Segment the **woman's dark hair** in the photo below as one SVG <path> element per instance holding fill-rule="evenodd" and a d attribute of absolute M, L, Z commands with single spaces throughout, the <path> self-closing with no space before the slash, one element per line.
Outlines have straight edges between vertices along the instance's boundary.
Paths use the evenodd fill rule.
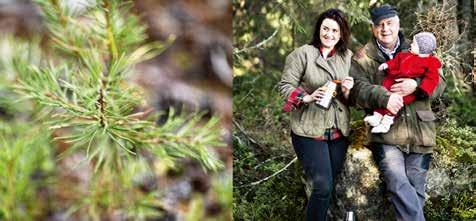
<path fill-rule="evenodd" d="M 324 12 L 319 16 L 315 25 L 315 29 L 312 41 L 309 43 L 317 48 L 320 48 L 322 44 L 320 38 L 320 27 L 324 20 L 324 19 L 328 18 L 333 20 L 337 22 L 340 28 L 340 35 L 341 37 L 338 43 L 335 45 L 336 51 L 342 54 L 346 51 L 349 44 L 350 38 L 350 31 L 348 23 L 345 14 L 341 10 L 337 9 L 329 9 Z"/>

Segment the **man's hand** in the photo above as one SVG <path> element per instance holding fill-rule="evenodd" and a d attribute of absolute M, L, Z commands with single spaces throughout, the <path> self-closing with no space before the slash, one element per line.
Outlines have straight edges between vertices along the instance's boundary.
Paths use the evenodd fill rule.
<path fill-rule="evenodd" d="M 387 109 L 393 114 L 397 114 L 399 110 L 403 107 L 403 99 L 401 95 L 394 93 L 393 92 L 390 96 L 390 97 L 387 104 Z"/>
<path fill-rule="evenodd" d="M 403 97 L 411 94 L 416 91 L 417 86 L 417 82 L 414 80 L 410 78 L 400 78 L 395 80 L 396 82 L 400 82 L 391 86 L 390 92 L 398 94 Z"/>

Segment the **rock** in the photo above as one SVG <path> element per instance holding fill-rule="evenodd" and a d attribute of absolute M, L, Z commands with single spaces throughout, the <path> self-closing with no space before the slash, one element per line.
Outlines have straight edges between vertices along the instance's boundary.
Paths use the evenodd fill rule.
<path fill-rule="evenodd" d="M 346 212 L 353 211 L 356 220 L 376 221 L 391 220 L 395 220 L 395 216 L 391 204 L 386 198 L 385 187 L 377 167 L 373 159 L 371 151 L 366 148 L 358 148 L 349 146 L 343 170 L 337 180 L 330 207 L 328 213 L 329 220 L 344 220 Z M 310 184 L 306 183 L 306 193 L 309 198 L 310 195 Z"/>
<path fill-rule="evenodd" d="M 356 220 L 377 221 L 395 220 L 395 213 L 392 205 L 387 198 L 388 196 L 385 189 L 385 184 L 375 163 L 370 150 L 366 148 L 357 148 L 354 146 L 349 146 L 343 170 L 337 180 L 330 208 L 328 212 L 329 220 L 344 220 L 347 211 L 353 211 L 355 215 Z M 468 174 L 474 174 L 475 170 L 475 166 L 459 165 L 449 166 L 442 163 L 442 158 L 441 160 L 435 152 L 427 177 L 426 188 L 426 202 L 438 202 L 443 197 L 458 193 L 458 192 L 473 188 L 476 183 L 475 179 L 468 179 Z M 306 183 L 306 191 L 308 198 L 310 194 L 310 185 Z M 427 203 L 427 207 L 431 204 Z"/>
<path fill-rule="evenodd" d="M 377 167 L 373 159 L 371 151 L 366 148 L 356 148 L 350 145 L 347 155 L 343 170 L 337 181 L 335 188 L 335 192 L 333 195 L 333 201 L 329 210 L 331 220 L 343 220 L 347 211 L 353 211 L 357 220 L 377 221 L 388 220 L 395 220 L 392 206 L 386 197 L 384 184 Z"/>

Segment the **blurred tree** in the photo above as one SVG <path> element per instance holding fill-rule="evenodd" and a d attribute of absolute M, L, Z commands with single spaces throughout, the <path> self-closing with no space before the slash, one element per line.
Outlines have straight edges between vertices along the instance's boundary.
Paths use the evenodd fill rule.
<path fill-rule="evenodd" d="M 100 168 L 103 164 L 111 164 L 118 169 L 125 165 L 122 161 L 129 154 L 136 155 L 140 148 L 145 148 L 154 153 L 163 160 L 172 163 L 174 158 L 189 156 L 201 161 L 207 168 L 216 170 L 220 164 L 205 148 L 219 144 L 218 132 L 213 129 L 217 119 L 212 119 L 201 130 L 193 129 L 199 122 L 199 115 L 186 117 L 171 117 L 169 123 L 156 128 L 154 118 L 148 118 L 150 110 L 137 111 L 138 107 L 143 106 L 145 102 L 140 90 L 134 86 L 125 83 L 134 64 L 152 58 L 162 51 L 168 43 L 155 42 L 144 44 L 145 36 L 145 27 L 139 24 L 137 19 L 128 12 L 131 6 L 130 2 L 116 1 L 99 1 L 92 5 L 87 5 L 88 9 L 86 13 L 76 7 L 67 7 L 56 1 L 36 1 L 42 8 L 53 47 L 61 57 L 53 57 L 57 60 L 62 59 L 60 63 L 47 59 L 40 66 L 31 66 L 28 60 L 17 60 L 15 64 L 19 75 L 19 84 L 17 90 L 56 112 L 48 121 L 51 129 L 69 128 L 74 132 L 64 137 L 56 138 L 74 144 L 71 149 L 86 148 L 90 160 L 95 160 L 96 168 Z M 91 146 L 95 143 L 100 143 L 102 139 L 106 139 L 107 146 Z M 116 147 L 107 151 L 109 145 Z"/>
<path fill-rule="evenodd" d="M 88 190 L 84 192 L 74 185 L 69 187 L 74 192 L 76 205 L 68 208 L 67 215 L 87 212 L 83 216 L 93 220 L 111 219 L 119 209 L 122 218 L 142 220 L 164 214 L 162 204 L 156 195 L 157 187 L 145 193 L 137 193 L 137 188 L 144 185 L 132 183 L 132 179 L 135 175 L 155 170 L 158 165 L 155 160 L 160 161 L 161 167 L 170 168 L 182 163 L 184 158 L 189 158 L 199 161 L 201 170 L 216 171 L 224 167 L 212 148 L 223 146 L 218 118 L 212 117 L 203 120 L 201 113 L 191 114 L 176 114 L 172 111 L 168 114 L 166 122 L 159 126 L 156 123 L 161 113 L 153 113 L 152 108 L 146 104 L 143 91 L 135 85 L 129 83 L 134 65 L 158 55 L 172 43 L 173 36 L 166 42 L 149 42 L 145 34 L 146 29 L 132 12 L 132 4 L 128 1 L 113 0 L 76 2 L 53 0 L 39 0 L 35 3 L 40 6 L 48 35 L 48 39 L 42 43 L 48 53 L 36 53 L 41 42 L 35 41 L 30 45 L 21 44 L 21 40 L 11 38 L 9 44 L 12 55 L 1 61 L 8 74 L 0 78 L 0 88 L 10 93 L 13 88 L 22 95 L 18 99 L 32 99 L 34 111 L 29 117 L 44 123 L 53 134 L 54 141 L 66 151 L 61 156 L 66 157 L 80 153 L 86 154 L 86 162 L 93 167 L 95 172 L 90 181 Z M 1 100 L 0 107 L 12 107 L 11 102 Z M 217 186 L 213 186 L 213 192 L 226 191 Z M 226 203 L 230 199 L 226 197 L 215 197 Z M 0 206 L 2 210 L 12 208 Z M 228 185 L 225 181 L 218 184 Z M 198 207 L 204 211 L 206 207 Z M 1 216 L 9 216 L 7 212 Z M 220 206 L 227 207 L 220 202 Z M 11 85 L 14 80 L 17 84 Z"/>

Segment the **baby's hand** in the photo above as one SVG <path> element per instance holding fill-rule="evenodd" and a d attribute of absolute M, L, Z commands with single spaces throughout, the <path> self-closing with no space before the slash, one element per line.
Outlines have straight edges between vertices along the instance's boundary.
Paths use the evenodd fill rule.
<path fill-rule="evenodd" d="M 384 63 L 382 64 L 378 67 L 379 72 L 380 71 L 384 70 L 388 68 L 388 64 Z"/>

